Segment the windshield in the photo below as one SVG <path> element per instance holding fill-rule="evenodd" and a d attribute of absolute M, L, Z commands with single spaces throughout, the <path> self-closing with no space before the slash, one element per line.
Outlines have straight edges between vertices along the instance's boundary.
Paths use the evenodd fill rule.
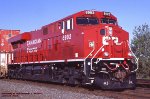
<path fill-rule="evenodd" d="M 115 24 L 116 26 L 117 22 L 117 21 L 113 19 L 103 18 L 101 19 L 101 23 L 106 24 Z"/>
<path fill-rule="evenodd" d="M 85 25 L 83 24 L 88 24 L 95 25 L 99 23 L 97 18 L 93 17 L 79 17 L 76 19 L 76 23 L 78 24 Z"/>

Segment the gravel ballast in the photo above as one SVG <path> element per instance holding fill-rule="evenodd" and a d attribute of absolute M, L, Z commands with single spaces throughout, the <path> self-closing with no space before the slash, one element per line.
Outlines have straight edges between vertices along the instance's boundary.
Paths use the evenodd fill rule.
<path fill-rule="evenodd" d="M 70 90 L 64 90 L 65 88 L 65 86 L 61 87 L 61 85 L 59 85 L 60 87 L 59 89 L 58 85 L 47 84 L 47 86 L 41 86 L 44 84 L 37 84 L 36 82 L 26 81 L 22 81 L 4 80 L 0 79 L 0 92 L 1 94 L 0 99 L 111 99 L 104 96 L 98 96 L 91 94 L 72 91 L 72 89 L 75 87 L 70 87 Z M 56 85 L 56 89 L 55 87 Z M 51 87 L 52 86 L 54 87 Z"/>

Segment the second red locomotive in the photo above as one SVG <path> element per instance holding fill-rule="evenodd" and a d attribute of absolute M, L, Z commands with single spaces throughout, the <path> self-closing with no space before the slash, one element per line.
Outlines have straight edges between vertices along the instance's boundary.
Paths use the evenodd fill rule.
<path fill-rule="evenodd" d="M 26 79 L 35 80 L 57 82 L 61 83 L 76 84 L 94 84 L 104 89 L 114 89 L 135 88 L 136 76 L 137 64 L 137 60 L 136 56 L 132 52 L 129 45 L 129 33 L 124 30 L 118 25 L 117 18 L 109 12 L 105 12 L 93 11 L 85 10 L 87 11 L 82 11 L 55 22 L 42 27 L 41 29 L 35 31 L 27 32 L 21 34 L 8 40 L 12 45 L 14 49 L 12 59 L 12 63 L 8 65 L 9 73 L 9 77 L 12 78 Z"/>
<path fill-rule="evenodd" d="M 15 36 L 16 34 L 17 36 L 20 32 L 20 30 L 12 30 L 0 29 L 0 78 L 2 78 L 6 77 L 7 73 L 7 64 L 11 62 L 11 60 L 10 56 L 12 52 L 13 49 L 12 48 L 10 43 L 8 43 L 8 39 Z"/>

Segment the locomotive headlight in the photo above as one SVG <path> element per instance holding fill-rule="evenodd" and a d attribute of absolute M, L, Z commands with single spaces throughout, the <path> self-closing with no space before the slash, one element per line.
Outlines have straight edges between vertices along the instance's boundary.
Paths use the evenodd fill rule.
<path fill-rule="evenodd" d="M 104 52 L 104 56 L 107 57 L 109 56 L 109 53 L 108 52 Z"/>
<path fill-rule="evenodd" d="M 130 56 L 131 58 L 132 54 L 131 51 L 130 53 L 129 51 L 128 56 Z"/>

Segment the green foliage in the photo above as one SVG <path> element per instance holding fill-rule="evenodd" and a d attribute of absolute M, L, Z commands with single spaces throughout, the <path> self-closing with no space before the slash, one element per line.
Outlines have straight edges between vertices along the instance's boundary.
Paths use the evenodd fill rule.
<path fill-rule="evenodd" d="M 133 32 L 133 36 L 134 34 L 132 41 L 131 40 L 131 45 L 132 49 L 135 54 L 139 59 L 139 69 L 137 73 L 137 76 L 140 78 L 150 78 L 150 28 L 148 24 L 146 24 L 139 26 L 135 27 L 134 31 Z"/>

